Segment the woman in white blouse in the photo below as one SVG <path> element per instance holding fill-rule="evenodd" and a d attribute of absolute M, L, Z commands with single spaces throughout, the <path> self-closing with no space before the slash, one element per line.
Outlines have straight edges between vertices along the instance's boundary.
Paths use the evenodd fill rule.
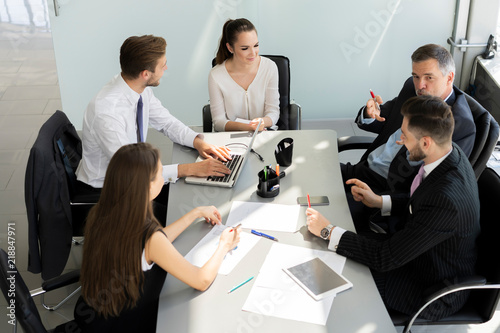
<path fill-rule="evenodd" d="M 216 65 L 209 74 L 209 91 L 212 120 L 216 131 L 251 131 L 256 129 L 260 119 L 264 119 L 260 130 L 276 125 L 279 118 L 278 70 L 276 64 L 270 59 L 259 56 L 259 45 L 257 33 L 253 24 L 246 19 L 241 18 L 234 20 L 229 20 L 224 24 L 223 31 L 216 57 Z M 244 122 L 240 120 L 247 120 L 250 122 Z"/>

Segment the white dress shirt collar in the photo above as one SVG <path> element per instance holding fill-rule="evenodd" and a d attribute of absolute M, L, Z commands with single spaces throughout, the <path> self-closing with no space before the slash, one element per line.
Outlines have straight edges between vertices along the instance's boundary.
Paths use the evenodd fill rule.
<path fill-rule="evenodd" d="M 437 160 L 424 166 L 424 170 L 423 179 L 435 169 L 443 160 L 447 158 L 452 151 L 453 149 L 453 147 L 452 147 L 449 152 Z"/>
<path fill-rule="evenodd" d="M 449 94 L 444 100 L 446 103 L 447 101 L 453 93 L 454 92 L 452 87 L 450 94 L 449 92 Z"/>
<path fill-rule="evenodd" d="M 121 74 L 118 74 L 116 79 L 118 88 L 122 91 L 125 97 L 129 100 L 131 104 L 135 104 L 138 102 L 140 95 L 129 86 L 123 78 Z"/>

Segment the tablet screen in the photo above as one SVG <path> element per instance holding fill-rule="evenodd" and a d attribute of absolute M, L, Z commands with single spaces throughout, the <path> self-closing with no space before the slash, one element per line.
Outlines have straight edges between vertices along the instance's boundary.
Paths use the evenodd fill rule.
<path fill-rule="evenodd" d="M 353 286 L 351 283 L 333 270 L 319 258 L 315 258 L 313 259 L 298 265 L 283 270 L 314 298 L 318 300 L 322 298 L 347 289 Z"/>

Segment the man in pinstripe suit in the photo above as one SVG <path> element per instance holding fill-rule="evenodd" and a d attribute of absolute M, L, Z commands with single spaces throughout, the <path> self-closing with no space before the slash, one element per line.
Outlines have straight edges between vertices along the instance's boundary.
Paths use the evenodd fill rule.
<path fill-rule="evenodd" d="M 364 183 L 357 179 L 347 180 L 352 186 L 353 197 L 367 206 L 380 209 L 383 215 L 402 214 L 403 225 L 392 234 L 377 234 L 361 236 L 334 226 L 316 210 L 310 208 L 306 211 L 308 228 L 312 233 L 329 241 L 329 249 L 370 267 L 386 307 L 408 314 L 414 313 L 422 303 L 426 296 L 440 288 L 452 283 L 459 277 L 473 275 L 476 258 L 475 240 L 479 232 L 479 203 L 476 179 L 467 157 L 459 147 L 451 141 L 454 123 L 450 107 L 439 98 L 428 96 L 418 96 L 407 101 L 401 111 L 404 116 L 400 143 L 405 145 L 410 153 L 410 159 L 424 162 L 421 173 L 423 180 L 419 183 L 416 176 L 412 189 L 418 185 L 410 196 L 378 196 Z M 422 313 L 421 317 L 434 320 L 452 314 L 462 307 L 469 295 L 464 292 L 446 296 L 435 302 Z"/>
<path fill-rule="evenodd" d="M 400 130 L 403 118 L 400 111 L 402 106 L 409 98 L 420 95 L 430 95 L 439 97 L 451 106 L 455 124 L 452 139 L 463 150 L 467 156 L 471 154 L 475 139 L 476 129 L 473 117 L 464 93 L 453 84 L 455 76 L 455 64 L 452 56 L 449 51 L 440 45 L 432 44 L 426 44 L 416 49 L 411 56 L 411 77 L 407 79 L 397 97 L 389 101 L 383 102 L 380 96 L 368 100 L 365 106 L 359 111 L 355 121 L 360 129 L 377 134 L 376 138 L 357 163 L 353 165 L 341 163 L 341 170 L 344 181 L 352 178 L 356 178 L 366 183 L 373 190 L 378 193 L 393 193 L 408 192 L 412 181 L 420 165 L 407 160 L 407 147 L 398 146 L 396 142 L 401 134 Z M 345 185 L 348 202 L 354 224 L 358 233 L 370 232 L 368 221 L 378 222 L 378 218 L 373 209 L 368 209 L 360 203 L 353 200 L 349 184 Z M 392 229 L 397 222 L 393 217 L 384 228 Z"/>

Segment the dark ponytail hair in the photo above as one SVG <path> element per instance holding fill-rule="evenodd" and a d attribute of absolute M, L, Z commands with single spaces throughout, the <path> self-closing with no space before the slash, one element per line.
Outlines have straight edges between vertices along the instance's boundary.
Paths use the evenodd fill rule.
<path fill-rule="evenodd" d="M 249 20 L 242 18 L 237 19 L 233 20 L 230 19 L 226 21 L 223 27 L 222 35 L 220 41 L 218 50 L 216 56 L 216 64 L 221 64 L 227 59 L 232 57 L 232 55 L 227 48 L 226 43 L 229 43 L 232 47 L 236 41 L 239 33 L 244 32 L 256 31 L 255 27 Z"/>

